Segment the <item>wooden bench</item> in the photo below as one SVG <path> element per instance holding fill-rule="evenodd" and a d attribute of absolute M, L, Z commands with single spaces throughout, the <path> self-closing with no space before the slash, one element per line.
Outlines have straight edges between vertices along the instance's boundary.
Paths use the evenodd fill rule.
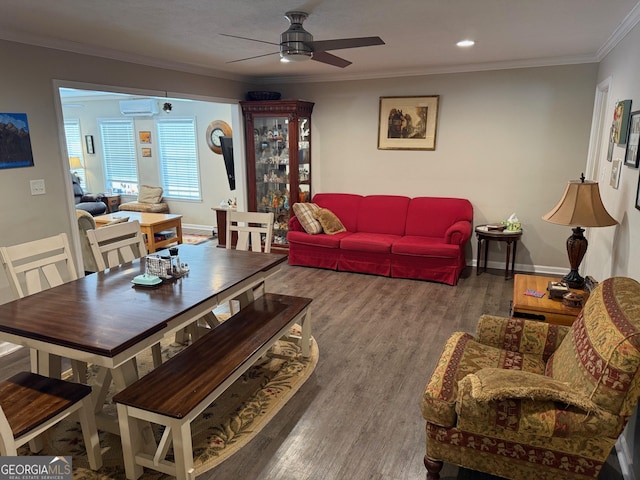
<path fill-rule="evenodd" d="M 126 477 L 131 480 L 138 478 L 146 467 L 174 476 L 181 480 L 194 478 L 192 443 L 190 423 L 262 356 L 296 323 L 302 324 L 301 347 L 303 356 L 309 357 L 311 330 L 308 309 L 311 299 L 267 293 L 258 298 L 217 327 L 205 334 L 191 345 L 113 397 L 117 407 L 126 473 Z M 148 430 L 136 425 L 140 420 L 165 426 L 162 437 L 154 453 L 140 451 L 141 438 Z M 169 462 L 165 457 L 172 441 L 175 462 Z"/>

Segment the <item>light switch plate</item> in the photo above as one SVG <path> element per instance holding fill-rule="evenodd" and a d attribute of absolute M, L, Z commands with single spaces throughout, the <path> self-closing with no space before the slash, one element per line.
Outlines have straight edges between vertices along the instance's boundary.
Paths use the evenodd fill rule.
<path fill-rule="evenodd" d="M 42 195 L 46 193 L 45 184 L 45 183 L 44 179 L 40 179 L 36 180 L 31 180 L 30 183 L 31 194 L 34 195 Z"/>

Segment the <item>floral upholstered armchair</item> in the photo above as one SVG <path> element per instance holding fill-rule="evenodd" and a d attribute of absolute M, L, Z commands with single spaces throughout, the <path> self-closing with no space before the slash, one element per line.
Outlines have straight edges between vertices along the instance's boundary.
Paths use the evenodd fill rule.
<path fill-rule="evenodd" d="M 480 318 L 475 338 L 465 333 L 454 333 L 449 339 L 423 395 L 421 406 L 426 423 L 426 455 L 427 479 L 438 480 L 443 461 L 511 479 L 539 479 L 543 480 L 596 478 L 633 411 L 640 395 L 640 284 L 631 278 L 616 277 L 605 280 L 593 291 L 573 325 L 569 327 L 516 318 L 509 319 L 485 315 Z"/>

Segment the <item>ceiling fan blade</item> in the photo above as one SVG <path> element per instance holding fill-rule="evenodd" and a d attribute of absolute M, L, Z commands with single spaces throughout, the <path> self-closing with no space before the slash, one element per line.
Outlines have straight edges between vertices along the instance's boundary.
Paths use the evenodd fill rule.
<path fill-rule="evenodd" d="M 336 56 L 324 51 L 317 51 L 313 53 L 312 60 L 318 61 L 324 63 L 337 67 L 344 68 L 352 64 L 353 63 L 342 58 Z"/>
<path fill-rule="evenodd" d="M 351 38 L 327 40 L 309 42 L 315 52 L 322 51 L 341 49 L 362 47 L 379 45 L 383 45 L 386 43 L 379 37 L 361 37 L 357 38 Z"/>
<path fill-rule="evenodd" d="M 281 53 L 279 52 L 273 52 L 265 54 L 264 54 L 235 60 L 224 62 L 228 64 L 231 63 L 235 63 L 247 60 L 263 57 L 273 55 Z"/>
<path fill-rule="evenodd" d="M 221 33 L 220 35 L 235 38 L 247 40 L 257 42 L 273 45 L 279 46 L 281 44 L 255 39 L 234 35 Z"/>

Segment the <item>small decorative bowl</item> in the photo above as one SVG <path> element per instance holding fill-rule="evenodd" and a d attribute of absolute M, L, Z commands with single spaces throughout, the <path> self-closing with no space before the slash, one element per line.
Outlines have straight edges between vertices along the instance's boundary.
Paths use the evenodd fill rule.
<path fill-rule="evenodd" d="M 568 292 L 563 295 L 562 300 L 563 305 L 568 307 L 575 308 L 581 308 L 583 305 L 584 295 L 572 292 Z"/>
<path fill-rule="evenodd" d="M 249 91 L 246 96 L 247 100 L 252 101 L 278 100 L 281 98 L 281 93 L 277 92 L 267 91 Z"/>

